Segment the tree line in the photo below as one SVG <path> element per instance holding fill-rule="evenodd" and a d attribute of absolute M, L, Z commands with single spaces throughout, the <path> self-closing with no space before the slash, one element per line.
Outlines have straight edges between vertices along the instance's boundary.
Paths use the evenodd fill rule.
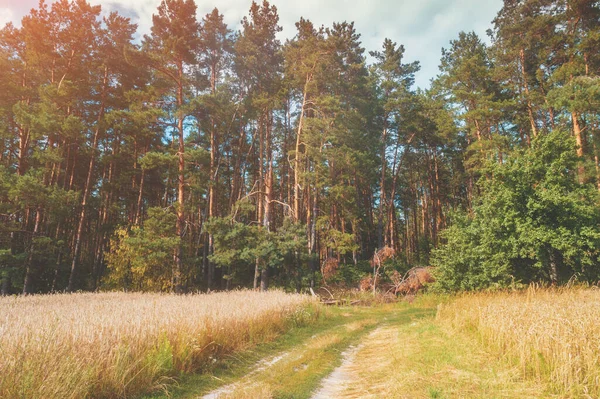
<path fill-rule="evenodd" d="M 163 0 L 153 16 L 151 31 L 138 40 L 136 24 L 115 12 L 107 14 L 83 0 L 60 0 L 49 6 L 43 2 L 22 19 L 21 28 L 8 23 L 0 32 L 0 287 L 2 294 L 86 290 L 102 288 L 183 292 L 274 285 L 298 289 L 319 284 L 332 268 L 351 280 L 367 273 L 372 256 L 383 247 L 393 250 L 396 270 L 433 263 L 440 268 L 440 284 L 447 289 L 468 289 L 540 280 L 555 281 L 577 274 L 590 281 L 598 277 L 600 163 L 598 146 L 600 90 L 600 4 L 594 0 L 505 0 L 489 32 L 490 45 L 473 33 L 461 32 L 442 53 L 439 73 L 426 91 L 413 87 L 419 62 L 405 62 L 404 46 L 386 38 L 380 49 L 367 53 L 352 22 L 339 22 L 325 28 L 300 18 L 293 38 L 281 43 L 278 10 L 267 1 L 252 4 L 238 31 L 231 30 L 218 10 L 197 18 L 194 0 Z"/>

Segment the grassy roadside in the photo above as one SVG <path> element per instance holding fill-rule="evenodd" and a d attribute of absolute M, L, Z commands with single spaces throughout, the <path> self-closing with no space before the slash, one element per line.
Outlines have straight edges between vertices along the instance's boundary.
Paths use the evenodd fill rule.
<path fill-rule="evenodd" d="M 253 366 L 262 359 L 293 348 L 312 336 L 339 325 L 342 316 L 337 312 L 325 309 L 323 315 L 312 324 L 292 328 L 275 340 L 271 342 L 258 345 L 253 349 L 227 356 L 225 360 L 218 362 L 210 372 L 198 374 L 184 375 L 164 386 L 164 391 L 142 396 L 143 399 L 173 399 L 193 397 L 206 393 L 221 386 L 234 382 L 250 372 Z"/>
<path fill-rule="evenodd" d="M 414 306 L 406 304 L 394 304 L 375 307 L 351 307 L 327 308 L 327 316 L 308 326 L 292 329 L 271 343 L 260 345 L 252 350 L 237 354 L 215 367 L 211 373 L 186 376 L 181 379 L 166 392 L 144 397 L 146 399 L 160 399 L 173 398 L 178 399 L 199 397 L 219 387 L 235 383 L 229 395 L 223 395 L 222 398 L 309 398 L 318 387 L 322 379 L 340 364 L 343 350 L 360 340 L 377 327 L 383 324 L 402 325 L 424 317 L 433 318 L 436 308 L 429 306 Z M 264 370 L 253 373 L 253 369 L 261 359 L 272 358 L 285 353 L 285 358 Z"/>
<path fill-rule="evenodd" d="M 336 399 L 381 398 L 438 398 L 491 398 L 556 398 L 549 381 L 529 378 L 523 375 L 520 368 L 481 343 L 473 334 L 452 329 L 435 317 L 437 304 L 441 302 L 447 302 L 447 298 L 424 296 L 395 316 L 379 323 L 379 327 L 361 341 L 361 346 L 354 359 L 345 369 L 348 379 L 343 389 L 335 394 Z M 418 315 L 422 317 L 408 317 Z"/>
<path fill-rule="evenodd" d="M 513 366 L 484 349 L 473 337 L 456 333 L 449 333 L 430 318 L 415 321 L 407 324 L 390 326 L 379 330 L 357 355 L 351 370 L 353 376 L 352 381 L 343 393 L 335 397 L 341 399 L 374 398 L 409 398 L 413 399 L 474 398 L 486 399 L 513 398 L 551 398 L 547 383 L 523 378 L 518 367 Z"/>

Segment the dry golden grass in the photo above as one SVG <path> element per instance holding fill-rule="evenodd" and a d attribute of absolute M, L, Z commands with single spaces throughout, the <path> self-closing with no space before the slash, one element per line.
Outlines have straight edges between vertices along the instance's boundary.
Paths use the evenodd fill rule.
<path fill-rule="evenodd" d="M 268 384 L 260 383 L 255 383 L 248 386 L 246 386 L 237 389 L 233 392 L 224 394 L 219 396 L 219 399 L 273 399 L 273 392 L 271 388 Z"/>
<path fill-rule="evenodd" d="M 540 381 L 550 381 L 552 389 L 563 397 L 600 397 L 600 291 L 596 289 L 573 288 L 569 289 L 539 289 L 531 288 L 521 293 L 506 293 L 465 295 L 440 308 L 438 312 L 438 320 L 459 329 L 474 332 L 479 335 L 484 343 L 518 364 L 525 375 Z"/>
<path fill-rule="evenodd" d="M 249 291 L 239 291 L 218 294 L 177 296 L 172 295 L 111 293 L 101 294 L 70 294 L 0 298 L 0 398 L 124 398 L 159 387 L 179 372 L 198 371 L 209 367 L 226 354 L 247 348 L 255 343 L 268 341 L 291 325 L 308 321 L 318 313 L 318 308 L 310 297 L 275 292 L 261 293 Z"/>

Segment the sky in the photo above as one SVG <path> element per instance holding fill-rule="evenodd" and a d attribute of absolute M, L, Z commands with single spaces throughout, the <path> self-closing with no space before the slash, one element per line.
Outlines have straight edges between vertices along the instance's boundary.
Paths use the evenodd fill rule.
<path fill-rule="evenodd" d="M 323 25 L 330 26 L 333 22 L 354 21 L 357 32 L 361 34 L 362 42 L 367 51 L 379 50 L 385 37 L 406 47 L 405 62 L 420 61 L 422 70 L 416 74 L 416 86 L 427 89 L 430 79 L 437 75 L 442 46 L 448 48 L 450 40 L 457 38 L 460 31 L 474 31 L 483 39 L 487 41 L 486 29 L 491 28 L 491 22 L 502 6 L 503 0 L 270 0 L 277 7 L 283 29 L 280 35 L 282 41 L 295 35 L 294 23 L 302 17 L 310 20 L 317 26 Z M 87 0 L 93 4 L 100 4 L 105 12 L 116 10 L 139 25 L 138 31 L 142 34 L 149 32 L 152 19 L 160 0 Z M 247 15 L 252 0 L 196 0 L 198 19 L 208 13 L 216 6 L 223 15 L 230 28 L 237 29 L 243 16 Z M 21 19 L 32 8 L 37 6 L 39 0 L 0 0 L 0 26 L 12 21 L 17 27 Z"/>

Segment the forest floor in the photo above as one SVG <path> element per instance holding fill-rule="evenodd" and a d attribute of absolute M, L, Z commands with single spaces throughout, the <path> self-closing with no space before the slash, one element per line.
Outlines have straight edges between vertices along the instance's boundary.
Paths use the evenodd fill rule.
<path fill-rule="evenodd" d="M 208 373 L 183 377 L 174 384 L 168 384 L 168 390 L 145 398 L 159 399 L 168 398 L 241 399 L 284 398 L 305 399 L 403 398 L 553 398 L 546 383 L 538 380 L 524 379 L 520 370 L 505 359 L 484 350 L 475 336 L 450 330 L 436 320 L 436 299 L 430 298 L 410 304 L 405 303 L 368 307 L 337 307 L 328 309 L 328 315 L 316 324 L 291 330 L 275 341 L 241 354 L 237 354 Z"/>

